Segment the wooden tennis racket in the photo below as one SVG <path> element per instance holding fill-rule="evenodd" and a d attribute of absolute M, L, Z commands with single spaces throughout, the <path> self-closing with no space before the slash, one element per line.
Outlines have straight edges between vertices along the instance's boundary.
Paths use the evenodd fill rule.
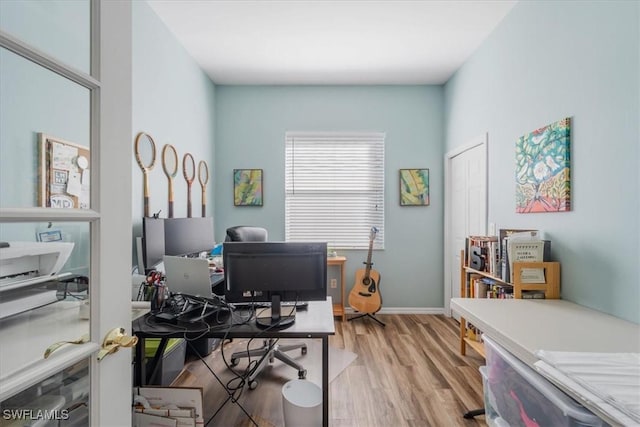
<path fill-rule="evenodd" d="M 198 165 L 198 179 L 201 186 L 201 211 L 202 217 L 206 217 L 206 186 L 208 182 L 209 178 L 209 172 L 207 164 L 205 161 L 201 160 Z"/>
<path fill-rule="evenodd" d="M 183 157 L 183 175 L 185 180 L 187 184 L 187 217 L 190 218 L 192 217 L 192 211 L 191 190 L 192 184 L 195 178 L 195 162 L 193 157 L 190 153 L 186 153 Z"/>
<path fill-rule="evenodd" d="M 156 146 L 152 137 L 144 132 L 140 132 L 136 137 L 134 147 L 136 160 L 143 173 L 144 214 L 145 217 L 149 217 L 149 203 L 150 195 L 148 173 L 154 167 L 156 159 Z"/>
<path fill-rule="evenodd" d="M 174 193 L 173 184 L 173 179 L 177 175 L 178 169 L 178 157 L 174 146 L 170 144 L 165 144 L 162 151 L 163 170 L 168 180 L 168 218 L 173 218 Z"/>

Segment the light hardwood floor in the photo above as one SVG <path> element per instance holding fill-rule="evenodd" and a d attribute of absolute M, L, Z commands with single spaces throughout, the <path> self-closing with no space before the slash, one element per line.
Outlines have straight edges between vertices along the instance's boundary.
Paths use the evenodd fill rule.
<path fill-rule="evenodd" d="M 478 368 L 485 360 L 470 348 L 464 357 L 459 354 L 459 325 L 454 319 L 441 315 L 379 314 L 375 316 L 388 325 L 383 328 L 374 321 L 366 318 L 342 322 L 336 320 L 336 335 L 330 338 L 330 346 L 355 352 L 358 356 L 330 385 L 330 427 L 413 427 L 486 426 L 484 415 L 472 420 L 463 419 L 462 414 L 468 410 L 482 407 L 482 382 Z M 263 379 L 256 390 L 245 390 L 239 400 L 260 427 L 283 426 L 281 386 L 287 379 L 271 384 Z M 200 361 L 192 361 L 173 385 L 203 386 L 205 399 L 205 421 L 209 418 L 226 395 Z M 236 405 L 229 404 L 211 421 L 210 426 L 236 427 L 253 426 Z M 206 360 L 216 369 L 225 369 L 218 351 L 214 351 Z M 304 363 L 312 363 L 308 354 L 300 359 Z M 291 369 L 294 379 L 295 370 Z"/>

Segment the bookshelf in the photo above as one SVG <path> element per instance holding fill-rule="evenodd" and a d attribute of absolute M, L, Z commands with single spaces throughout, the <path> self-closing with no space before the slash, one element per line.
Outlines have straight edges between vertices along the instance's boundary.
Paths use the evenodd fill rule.
<path fill-rule="evenodd" d="M 523 298 L 523 292 L 530 291 L 536 291 L 544 293 L 544 299 L 560 299 L 560 262 L 517 262 L 513 263 L 513 283 L 501 279 L 485 271 L 477 270 L 466 265 L 465 251 L 462 249 L 460 259 L 460 298 L 471 298 L 473 290 L 471 286 L 472 277 L 482 277 L 490 279 L 500 286 L 509 287 L 513 289 L 513 298 Z M 468 323 L 462 316 L 460 319 L 460 354 L 464 356 L 466 352 L 467 345 L 475 350 L 484 357 L 484 348 L 482 342 L 475 339 L 469 331 Z M 544 273 L 544 283 L 523 283 L 522 278 L 523 269 L 542 269 Z"/>

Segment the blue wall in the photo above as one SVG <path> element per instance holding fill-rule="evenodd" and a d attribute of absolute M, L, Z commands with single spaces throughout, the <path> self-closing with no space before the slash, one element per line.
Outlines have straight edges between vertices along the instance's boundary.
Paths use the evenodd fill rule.
<path fill-rule="evenodd" d="M 496 223 L 497 227 L 538 228 L 552 241 L 553 257 L 562 263 L 562 298 L 640 323 L 640 206 L 639 147 L 640 51 L 639 42 L 640 2 L 590 2 L 557 1 L 553 2 L 519 2 L 479 49 L 445 86 L 445 110 L 446 152 L 485 132 L 489 133 L 489 222 Z M 519 136 L 564 117 L 572 117 L 571 165 L 572 212 L 563 213 L 515 214 L 515 142 Z"/>
<path fill-rule="evenodd" d="M 443 212 L 443 113 L 443 87 L 411 86 L 354 87 L 350 86 L 287 87 L 269 86 L 216 86 L 216 161 L 215 165 L 216 233 L 219 238 L 229 226 L 245 224 L 265 226 L 269 231 L 271 240 L 284 240 L 284 191 L 285 131 L 386 131 L 385 159 L 385 250 L 373 252 L 373 261 L 382 278 L 380 287 L 385 307 L 441 308 L 443 304 Z M 431 205 L 427 207 L 399 207 L 399 189 L 398 172 L 400 168 L 430 168 Z M 264 170 L 264 207 L 233 207 L 233 168 L 258 168 Z M 352 288 L 354 273 L 366 258 L 366 251 L 346 251 L 346 291 Z"/>
<path fill-rule="evenodd" d="M 138 132 L 145 132 L 151 135 L 155 141 L 158 155 L 155 166 L 150 173 L 150 213 L 160 212 L 160 217 L 168 217 L 168 181 L 162 169 L 161 150 L 166 143 L 174 144 L 178 154 L 180 169 L 174 180 L 174 217 L 187 217 L 187 185 L 182 174 L 182 156 L 189 151 L 197 163 L 204 159 L 209 167 L 211 177 L 207 190 L 207 216 L 212 216 L 214 207 L 213 187 L 215 92 L 215 86 L 166 27 L 146 2 L 134 1 L 132 5 L 133 9 L 133 126 L 134 134 L 131 138 L 131 160 L 133 187 L 131 193 L 133 208 L 134 237 L 141 235 L 141 225 L 143 213 L 143 177 L 133 155 L 133 142 Z M 197 179 L 191 187 L 193 216 L 201 216 L 201 189 Z"/>
<path fill-rule="evenodd" d="M 562 297 L 640 323 L 640 249 L 640 200 L 639 99 L 639 7 L 637 2 L 519 2 L 478 50 L 443 88 L 419 86 L 359 87 L 256 87 L 214 86 L 145 3 L 134 1 L 134 130 L 151 132 L 160 148 L 167 141 L 177 145 L 180 156 L 189 149 L 198 158 L 209 159 L 212 172 L 209 209 L 216 216 L 216 240 L 222 240 L 226 226 L 253 223 L 267 227 L 273 239 L 284 238 L 284 133 L 289 130 L 387 131 L 386 188 L 386 250 L 374 253 L 375 266 L 381 273 L 385 307 L 443 307 L 442 239 L 443 221 L 443 153 L 462 145 L 480 133 L 489 132 L 489 221 L 500 227 L 537 227 L 552 241 L 553 257 L 562 262 Z M 572 212 L 551 214 L 515 214 L 514 143 L 520 135 L 567 116 L 572 117 Z M 397 170 L 406 167 L 427 167 L 431 169 L 431 206 L 426 208 L 402 208 L 398 207 Z M 231 170 L 235 168 L 263 168 L 265 173 L 265 204 L 262 208 L 233 207 Z M 152 210 L 166 214 L 166 180 L 159 165 L 152 171 Z M 133 178 L 134 236 L 142 214 L 142 176 L 132 157 Z M 362 251 L 348 252 L 347 288 L 366 254 Z M 184 180 L 176 180 L 176 216 L 184 216 L 186 199 Z"/>

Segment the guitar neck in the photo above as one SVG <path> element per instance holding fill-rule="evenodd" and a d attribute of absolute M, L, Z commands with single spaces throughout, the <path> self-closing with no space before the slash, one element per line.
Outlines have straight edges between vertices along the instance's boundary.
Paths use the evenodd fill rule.
<path fill-rule="evenodd" d="M 365 277 L 369 277 L 370 272 L 372 264 L 371 262 L 372 254 L 373 240 L 371 239 L 369 243 L 368 255 L 366 263 L 365 262 L 366 266 Z"/>

